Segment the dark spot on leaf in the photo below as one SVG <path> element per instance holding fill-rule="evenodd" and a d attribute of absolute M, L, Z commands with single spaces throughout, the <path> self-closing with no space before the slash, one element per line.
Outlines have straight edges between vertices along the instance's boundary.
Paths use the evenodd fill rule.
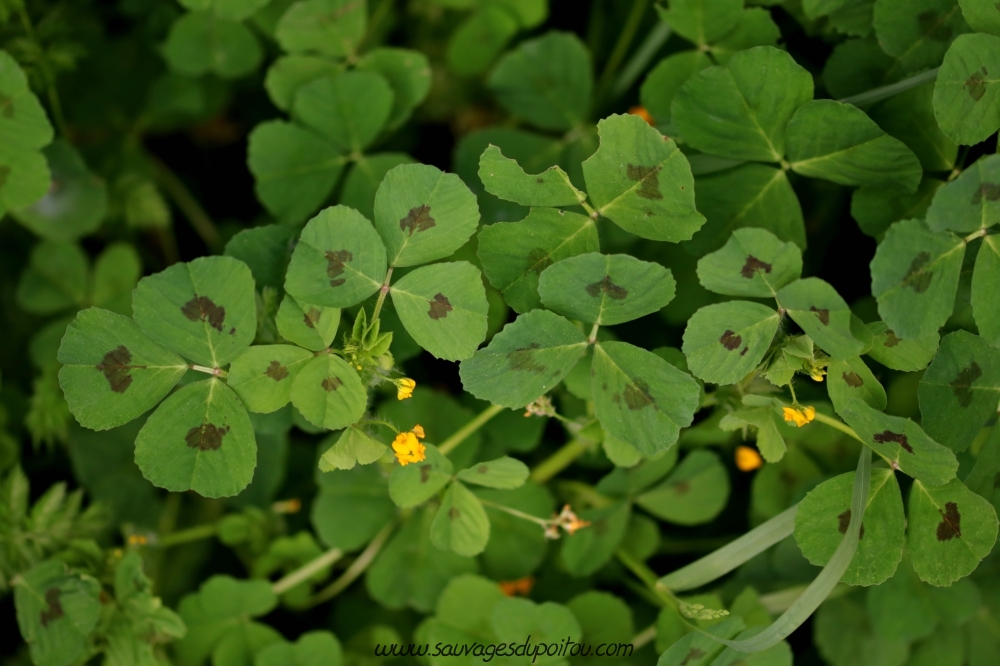
<path fill-rule="evenodd" d="M 628 294 L 628 290 L 613 283 L 609 275 L 606 275 L 602 280 L 586 286 L 585 289 L 588 295 L 595 298 L 604 293 L 614 300 L 622 300 L 626 298 Z"/>
<path fill-rule="evenodd" d="M 851 372 L 845 372 L 841 374 L 845 383 L 849 386 L 853 388 L 858 388 L 862 387 L 864 383 L 861 377 L 857 373 Z"/>
<path fill-rule="evenodd" d="M 213 450 L 218 450 L 222 445 L 224 436 L 230 431 L 230 426 L 220 427 L 205 421 L 202 425 L 191 428 L 186 434 L 185 439 L 188 447 L 192 448 L 196 448 L 202 451 Z"/>
<path fill-rule="evenodd" d="M 904 434 L 900 434 L 894 433 L 888 430 L 886 430 L 881 433 L 875 434 L 873 437 L 874 442 L 882 444 L 892 442 L 898 443 L 903 449 L 912 454 L 914 453 L 913 448 L 909 445 L 907 436 Z"/>
<path fill-rule="evenodd" d="M 315 308 L 311 308 L 310 310 L 304 313 L 303 321 L 306 326 L 314 330 L 316 324 L 320 321 L 321 313 L 319 309 Z"/>
<path fill-rule="evenodd" d="M 707 654 L 698 648 L 692 648 L 681 662 L 679 666 L 687 666 L 691 661 L 699 659 Z"/>
<path fill-rule="evenodd" d="M 885 335 L 886 337 L 884 344 L 885 347 L 890 348 L 894 347 L 900 343 L 901 339 L 896 336 L 892 329 L 887 330 Z"/>
<path fill-rule="evenodd" d="M 829 314 L 829 310 L 825 308 L 817 308 L 814 306 L 810 306 L 810 311 L 816 313 L 821 324 L 828 326 L 830 319 Z"/>
<path fill-rule="evenodd" d="M 617 393 L 613 394 L 611 398 L 612 402 L 616 404 L 620 404 L 621 402 L 621 394 Z"/>
<path fill-rule="evenodd" d="M 691 488 L 691 484 L 689 480 L 684 480 L 677 483 L 672 486 L 673 491 L 678 495 L 683 495 L 689 492 Z"/>
<path fill-rule="evenodd" d="M 428 482 L 432 468 L 430 464 L 420 465 L 420 481 L 422 484 Z"/>
<path fill-rule="evenodd" d="M 40 622 L 43 627 L 47 627 L 50 622 L 60 619 L 65 615 L 60 599 L 63 590 L 53 587 L 46 590 L 45 595 L 45 599 L 48 609 L 40 613 Z"/>
<path fill-rule="evenodd" d="M 967 90 L 974 102 L 980 101 L 985 94 L 986 90 L 986 82 L 985 77 L 987 73 L 986 68 L 982 67 L 981 71 L 973 72 L 963 85 Z"/>
<path fill-rule="evenodd" d="M 288 377 L 288 371 L 286 367 L 282 365 L 276 360 L 272 360 L 264 373 L 268 377 L 277 382 L 282 380 Z"/>
<path fill-rule="evenodd" d="M 962 536 L 960 528 L 961 524 L 961 516 L 956 503 L 952 502 L 946 502 L 944 512 L 939 511 L 942 517 L 942 521 L 937 525 L 936 536 L 938 541 L 945 541 Z"/>
<path fill-rule="evenodd" d="M 406 216 L 400 220 L 399 224 L 401 230 L 409 232 L 410 237 L 416 232 L 420 232 L 431 228 L 436 225 L 434 218 L 430 216 L 430 208 L 427 204 L 412 208 Z"/>
<path fill-rule="evenodd" d="M 921 32 L 932 40 L 941 42 L 945 42 L 949 41 L 953 33 L 951 27 L 944 23 L 945 15 L 940 15 L 932 10 L 928 10 L 917 15 L 918 26 Z"/>
<path fill-rule="evenodd" d="M 477 472 L 480 474 L 484 474 L 488 473 L 489 469 L 490 468 L 486 465 L 479 465 L 477 468 Z"/>
<path fill-rule="evenodd" d="M 236 329 L 234 328 L 230 328 L 229 333 L 230 336 L 235 336 L 236 332 Z"/>
<path fill-rule="evenodd" d="M 533 342 L 526 347 L 520 348 L 508 353 L 507 357 L 510 369 L 530 372 L 541 374 L 545 372 L 547 368 L 536 361 L 534 357 L 534 350 L 540 349 L 541 345 L 537 342 Z"/>
<path fill-rule="evenodd" d="M 527 271 L 539 274 L 553 263 L 549 251 L 543 248 L 535 248 L 528 253 L 527 260 Z"/>
<path fill-rule="evenodd" d="M 661 200 L 663 197 L 659 189 L 658 175 L 660 167 L 651 167 L 629 164 L 627 167 L 627 176 L 630 180 L 641 183 L 636 190 L 637 196 L 648 199 L 657 200 Z"/>
<path fill-rule="evenodd" d="M 435 320 L 447 317 L 447 314 L 453 310 L 453 308 L 448 298 L 439 292 L 435 295 L 433 300 L 428 301 L 429 307 L 428 314 L 430 318 Z"/>
<path fill-rule="evenodd" d="M 623 393 L 623 397 L 628 408 L 633 411 L 637 411 L 653 404 L 654 402 L 649 392 L 649 385 L 641 379 L 635 379 L 633 383 L 627 384 Z"/>
<path fill-rule="evenodd" d="M 740 353 L 740 357 L 745 356 L 748 352 L 748 348 L 746 345 Z"/>
<path fill-rule="evenodd" d="M 338 278 L 344 271 L 345 263 L 353 260 L 353 255 L 350 251 L 346 250 L 326 251 L 325 256 L 328 262 L 327 271 L 327 275 L 331 278 L 330 283 L 330 287 L 337 287 L 342 285 L 346 282 L 346 278 Z"/>
<path fill-rule="evenodd" d="M 910 267 L 903 279 L 903 284 L 910 287 L 917 293 L 923 293 L 929 288 L 933 275 L 933 271 L 924 271 L 924 267 L 931 262 L 931 254 L 926 251 L 921 251 L 913 260 Z"/>
<path fill-rule="evenodd" d="M 752 279 L 755 273 L 761 271 L 770 274 L 772 270 L 772 264 L 764 262 L 751 255 L 749 255 L 743 267 L 741 268 L 740 273 L 745 279 Z"/>
<path fill-rule="evenodd" d="M 132 383 L 133 379 L 130 373 L 132 369 L 145 368 L 146 366 L 131 365 L 131 353 L 125 345 L 120 345 L 115 349 L 107 352 L 102 359 L 101 363 L 95 366 L 97 370 L 101 371 L 107 380 L 112 391 L 118 393 L 124 393 Z"/>
<path fill-rule="evenodd" d="M 536 178 L 536 183 L 540 184 L 544 184 L 545 182 L 545 180 L 544 179 L 539 177 L 540 178 Z"/>
<path fill-rule="evenodd" d="M 602 391 L 607 391 L 607 385 L 606 383 L 602 383 Z"/>
<path fill-rule="evenodd" d="M 950 382 L 954 395 L 957 397 L 960 406 L 968 408 L 971 404 L 974 396 L 973 389 L 973 385 L 982 375 L 982 371 L 979 365 L 973 360 L 968 367 L 961 369 L 955 379 Z"/>
<path fill-rule="evenodd" d="M 460 515 L 460 510 L 456 507 L 452 506 L 449 510 L 448 515 L 449 519 L 453 520 L 457 519 Z"/>
<path fill-rule="evenodd" d="M 732 351 L 740 347 L 742 343 L 742 337 L 727 329 L 722 335 L 719 340 L 720 342 L 727 350 Z"/>
<path fill-rule="evenodd" d="M 191 321 L 195 322 L 197 321 L 208 322 L 210 326 L 220 332 L 222 331 L 225 317 L 225 308 L 221 306 L 217 306 L 210 298 L 196 295 L 184 305 L 181 309 L 182 314 Z"/>
<path fill-rule="evenodd" d="M 321 384 L 322 388 L 328 392 L 336 391 L 343 385 L 343 381 L 338 377 L 327 377 L 322 380 Z"/>
<path fill-rule="evenodd" d="M 1000 200 L 1000 183 L 989 183 L 985 182 L 980 184 L 980 186 L 975 192 L 972 201 L 972 205 L 980 205 L 984 199 L 987 201 L 994 202 Z"/>
<path fill-rule="evenodd" d="M 842 513 L 838 515 L 838 531 L 842 534 L 846 534 L 850 521 L 852 513 L 851 509 L 849 508 Z M 863 521 L 859 531 L 859 539 L 863 539 L 865 531 Z"/>

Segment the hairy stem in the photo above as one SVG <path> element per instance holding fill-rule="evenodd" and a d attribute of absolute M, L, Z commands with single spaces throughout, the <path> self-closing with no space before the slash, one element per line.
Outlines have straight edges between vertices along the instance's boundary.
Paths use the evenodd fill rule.
<path fill-rule="evenodd" d="M 212 252 L 220 252 L 223 247 L 220 234 L 211 218 L 180 178 L 164 162 L 154 155 L 148 154 L 153 165 L 157 181 L 178 207 L 201 239 Z"/>
<path fill-rule="evenodd" d="M 633 646 L 637 649 L 642 647 L 656 638 L 657 632 L 657 625 L 654 623 L 639 633 L 635 635 L 631 642 Z"/>
<path fill-rule="evenodd" d="M 339 578 L 318 593 L 309 601 L 308 606 L 311 607 L 324 602 L 336 596 L 344 590 L 368 568 L 379 552 L 395 527 L 395 522 L 390 522 L 380 530 L 365 549 L 345 571 Z"/>
<path fill-rule="evenodd" d="M 498 405 L 491 405 L 454 433 L 438 446 L 439 451 L 443 454 L 447 454 L 454 449 L 466 439 L 481 428 L 481 427 L 505 408 Z"/>
<path fill-rule="evenodd" d="M 862 438 L 851 428 L 838 420 L 817 412 L 814 418 L 815 420 L 835 429 L 838 430 L 862 443 L 866 444 Z"/>
<path fill-rule="evenodd" d="M 549 526 L 549 521 L 495 502 L 481 498 L 480 499 L 481 503 L 514 516 L 537 524 L 545 528 Z"/>
<path fill-rule="evenodd" d="M 390 281 L 394 267 L 390 266 L 387 271 L 386 276 L 380 288 L 379 295 L 373 311 L 371 321 L 373 322 L 378 319 L 381 310 L 385 300 L 386 296 L 389 292 L 390 288 Z"/>
<path fill-rule="evenodd" d="M 189 365 L 189 369 L 199 372 L 205 373 L 214 376 L 223 378 L 228 376 L 228 372 L 220 368 L 215 368 L 194 364 Z"/>
<path fill-rule="evenodd" d="M 549 480 L 571 464 L 577 458 L 589 449 L 587 443 L 579 439 L 573 439 L 540 463 L 533 469 L 529 478 L 536 483 L 543 483 Z"/>
<path fill-rule="evenodd" d="M 337 548 L 333 548 L 283 577 L 277 581 L 271 586 L 273 591 L 277 596 L 304 582 L 317 573 L 326 567 L 331 565 L 342 557 L 343 553 L 341 549 Z"/>

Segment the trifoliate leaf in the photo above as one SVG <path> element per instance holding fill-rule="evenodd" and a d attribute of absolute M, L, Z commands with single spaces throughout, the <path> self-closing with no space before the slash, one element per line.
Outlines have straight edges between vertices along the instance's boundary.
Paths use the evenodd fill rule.
<path fill-rule="evenodd" d="M 122 425 L 140 416 L 158 403 L 180 379 L 188 369 L 188 365 L 181 357 L 149 340 L 131 319 L 105 310 L 91 308 L 81 312 L 68 328 L 59 349 L 58 361 L 62 364 L 59 374 L 60 383 L 71 411 L 81 425 L 92 429 L 103 430 Z"/>
<path fill-rule="evenodd" d="M 286 294 L 279 307 L 275 320 L 279 334 L 287 340 L 312 351 L 320 351 L 329 347 L 335 337 L 339 326 L 341 315 L 340 309 L 312 304 L 301 305 L 291 296 Z"/>
<path fill-rule="evenodd" d="M 320 474 L 318 478 L 319 493 L 313 503 L 310 517 L 312 525 L 321 541 L 330 548 L 340 548 L 346 552 L 357 550 L 366 545 L 396 515 L 396 506 L 389 497 L 387 480 L 377 466 L 363 464 L 349 470 L 341 469 Z M 340 439 L 351 438 L 348 433 L 360 431 L 352 427 L 344 431 Z"/>
<path fill-rule="evenodd" d="M 529 471 L 526 465 L 520 461 L 507 456 L 495 460 L 479 463 L 467 469 L 462 470 L 457 474 L 457 478 L 471 484 L 500 489 L 513 489 L 522 486 L 528 477 Z"/>
<path fill-rule="evenodd" d="M 796 109 L 813 98 L 813 77 L 785 52 L 769 46 L 760 46 L 743 51 L 731 58 L 726 65 L 708 68 L 695 75 L 677 91 L 671 106 L 671 121 L 686 142 L 701 151 L 734 159 L 780 162 L 785 154 L 785 128 Z"/>
<path fill-rule="evenodd" d="M 954 180 L 937 190 L 926 216 L 927 226 L 936 231 L 952 230 L 957 232 L 966 233 L 990 227 L 1000 222 L 1000 155 L 991 155 L 982 158 L 966 169 Z"/>
<path fill-rule="evenodd" d="M 563 543 L 560 554 L 561 562 L 572 576 L 586 576 L 595 572 L 610 560 L 621 543 L 627 530 L 631 512 L 630 502 L 623 500 L 608 506 L 579 511 L 579 519 L 591 522 L 589 526 L 578 530 L 574 533 L 562 537 Z"/>
<path fill-rule="evenodd" d="M 995 235 L 984 238 L 978 252 L 971 287 L 971 304 L 980 336 L 995 347 L 1000 347 L 1000 310 L 997 306 L 997 296 L 1000 292 L 1000 236 Z"/>
<path fill-rule="evenodd" d="M 344 658 L 343 650 L 339 641 L 333 634 L 327 631 L 311 631 L 300 635 L 295 643 L 280 642 L 271 644 L 259 651 L 254 658 L 254 666 L 342 666 Z"/>
<path fill-rule="evenodd" d="M 444 495 L 430 530 L 430 537 L 432 544 L 441 550 L 451 550 L 457 554 L 468 557 L 479 555 L 485 548 L 490 538 L 490 526 L 489 519 L 480 500 L 459 481 L 454 481 Z"/>
<path fill-rule="evenodd" d="M 386 259 L 385 250 L 371 223 L 355 210 L 340 205 L 324 209 L 307 223 L 293 252 L 285 283 L 286 290 L 299 302 L 339 308 L 357 304 L 378 290 L 386 276 Z"/>
<path fill-rule="evenodd" d="M 907 372 L 923 370 L 931 362 L 938 348 L 940 337 L 936 331 L 922 337 L 910 340 L 904 340 L 896 336 L 895 332 L 883 322 L 879 321 L 867 325 L 874 338 L 873 347 L 866 353 L 880 363 L 892 369 Z"/>
<path fill-rule="evenodd" d="M 199 76 L 211 73 L 225 79 L 239 78 L 253 72 L 259 65 L 263 57 L 263 52 L 257 38 L 245 25 L 236 21 L 219 17 L 210 12 L 200 11 L 183 14 L 172 26 L 163 49 L 163 54 L 172 71 L 188 76 Z"/>
<path fill-rule="evenodd" d="M 291 387 L 291 401 L 305 419 L 314 425 L 331 430 L 341 429 L 357 422 L 364 414 L 367 398 L 365 389 L 355 369 L 337 356 L 327 353 L 316 357 L 300 370 Z"/>
<path fill-rule="evenodd" d="M 713 65 L 708 55 L 701 51 L 685 51 L 668 56 L 660 61 L 647 75 L 640 89 L 640 102 L 660 125 L 671 119 L 671 102 L 683 84 L 696 74 Z"/>
<path fill-rule="evenodd" d="M 941 128 L 947 136 L 960 145 L 972 145 L 985 140 L 1000 127 L 1000 86 L 995 74 L 1000 71 L 1000 37 L 986 34 L 970 34 L 959 36 L 948 50 L 936 80 L 933 103 L 936 118 Z"/>
<path fill-rule="evenodd" d="M 794 243 L 784 243 L 766 229 L 744 228 L 735 230 L 724 247 L 698 261 L 697 272 L 700 283 L 707 289 L 724 295 L 754 297 L 772 297 L 783 287 L 799 278 L 802 270 L 802 252 Z"/>
<path fill-rule="evenodd" d="M 501 292 L 506 303 L 518 313 L 524 313 L 541 306 L 541 299 L 538 293 L 539 275 L 552 264 L 575 255 L 599 250 L 599 241 L 596 224 L 590 217 L 560 210 L 537 208 L 531 210 L 526 219 L 517 222 L 499 223 L 486 226 L 478 233 L 478 255 L 484 271 L 492 286 Z"/>
<path fill-rule="evenodd" d="M 357 66 L 359 70 L 378 73 L 389 83 L 393 92 L 392 108 L 385 129 L 391 130 L 401 126 L 424 100 L 430 91 L 432 74 L 430 64 L 426 56 L 421 52 L 409 49 L 383 47 L 370 50 L 360 59 Z"/>
<path fill-rule="evenodd" d="M 744 4 L 739 0 L 670 0 L 669 9 L 657 6 L 659 17 L 681 36 L 699 46 L 705 46 L 723 36 L 735 27 L 739 21 Z"/>
<path fill-rule="evenodd" d="M 923 584 L 913 570 L 909 555 L 904 555 L 894 575 L 882 584 L 870 588 L 867 592 L 867 608 L 876 635 L 887 641 L 911 641 L 923 639 L 932 634 L 940 621 L 934 606 L 933 593 L 937 591 Z"/>
<path fill-rule="evenodd" d="M 16 296 L 19 308 L 27 312 L 41 315 L 52 314 L 76 306 L 83 305 L 86 295 L 88 268 L 88 259 L 86 253 L 77 245 L 71 243 L 43 241 L 32 248 L 28 266 L 22 274 L 17 287 Z"/>
<path fill-rule="evenodd" d="M 470 76 L 483 73 L 492 65 L 507 43 L 518 31 L 518 22 L 510 13 L 501 7 L 491 4 L 486 4 L 472 14 L 453 31 L 447 52 L 448 65 L 451 71 L 460 76 Z"/>
<path fill-rule="evenodd" d="M 500 103 L 514 115 L 542 129 L 566 132 L 583 121 L 590 105 L 590 94 L 593 83 L 590 56 L 584 44 L 572 33 L 550 32 L 538 38 L 526 41 L 505 55 L 497 64 L 487 82 Z"/>
<path fill-rule="evenodd" d="M 957 478 L 944 485 L 932 486 L 918 481 L 914 482 L 910 495 L 908 513 L 908 544 L 914 570 L 923 581 L 937 586 L 948 586 L 973 572 L 981 561 L 993 548 L 997 537 L 998 525 L 996 512 L 989 502 L 971 491 Z"/>
<path fill-rule="evenodd" d="M 954 453 L 929 437 L 920 426 L 910 419 L 884 414 L 872 408 L 859 399 L 854 399 L 838 412 L 855 431 L 864 443 L 885 459 L 896 469 L 932 485 L 940 485 L 954 478 L 958 465 Z"/>
<path fill-rule="evenodd" d="M 251 482 L 256 464 L 256 445 L 254 433 L 248 414 L 235 393 L 216 377 L 184 386 L 162 403 L 147 420 L 137 437 L 135 459 L 144 476 L 156 486 L 175 492 L 193 490 L 206 497 L 224 497 L 238 494 Z"/>
<path fill-rule="evenodd" d="M 858 548 L 841 581 L 850 585 L 877 585 L 894 575 L 903 553 L 905 520 L 900 489 L 893 469 L 881 468 L 872 470 L 870 488 Z M 804 556 L 815 566 L 825 566 L 842 540 L 851 519 L 851 499 L 854 483 L 854 473 L 839 475 L 822 483 L 807 494 L 800 504 L 795 519 L 795 539 Z"/>
<path fill-rule="evenodd" d="M 906 145 L 885 133 L 862 111 L 855 106 L 830 100 L 814 100 L 801 105 L 788 123 L 786 140 L 787 156 L 793 170 L 803 175 L 829 180 L 842 185 L 885 185 L 909 192 L 915 191 L 920 181 L 922 170 L 918 159 Z"/>
<path fill-rule="evenodd" d="M 943 337 L 937 354 L 921 379 L 918 393 L 923 426 L 931 436 L 958 453 L 968 448 L 988 419 L 993 416 L 1000 398 L 1000 355 L 982 338 L 960 329 Z"/>
<path fill-rule="evenodd" d="M 626 254 L 604 255 L 597 253 L 587 253 L 564 259 L 545 269 L 539 277 L 538 293 L 546 307 L 571 319 L 604 326 L 620 324 L 656 312 L 668 304 L 674 297 L 676 285 L 670 270 L 657 263 L 642 261 Z"/>
<path fill-rule="evenodd" d="M 682 428 L 689 426 L 698 407 L 700 392 L 699 384 L 691 377 L 655 354 L 623 342 L 601 342 L 595 348 L 592 369 L 592 388 L 596 415 L 605 429 L 614 437 L 629 443 L 646 456 L 652 456 L 671 447 L 676 441 Z"/>
<path fill-rule="evenodd" d="M 598 123 L 601 146 L 582 166 L 589 193 L 597 211 L 626 230 L 643 238 L 676 242 L 689 239 L 704 223 L 705 219 L 694 207 L 694 184 L 687 158 L 679 151 L 674 141 L 662 135 L 636 115 L 611 115 Z"/>
<path fill-rule="evenodd" d="M 762 7 L 751 7 L 743 10 L 735 27 L 710 46 L 708 50 L 715 58 L 719 64 L 725 64 L 734 56 L 743 50 L 758 46 L 778 46 L 781 36 L 781 31 L 768 10 Z"/>
<path fill-rule="evenodd" d="M 394 467 L 389 479 L 389 495 L 394 503 L 401 508 L 416 506 L 430 498 L 451 481 L 453 466 L 450 460 L 446 457 L 432 444 L 426 444 L 426 458 L 422 461 Z"/>
<path fill-rule="evenodd" d="M 851 313 L 846 303 L 829 284 L 817 278 L 806 278 L 792 283 L 781 289 L 776 297 L 778 303 L 818 346 L 836 359 L 844 359 L 856 356 L 864 351 L 864 343 L 852 334 Z"/>
<path fill-rule="evenodd" d="M 548 311 L 537 309 L 520 316 L 494 337 L 487 346 L 462 362 L 460 372 L 464 389 L 478 398 L 513 409 L 521 408 L 548 392 L 569 373 L 586 351 L 587 339 L 575 326 L 565 319 Z"/>
<path fill-rule="evenodd" d="M 976 457 L 974 466 L 964 480 L 965 485 L 971 490 L 991 502 L 995 508 L 1000 505 L 1000 487 L 993 485 L 1000 470 L 1000 428 L 993 427 Z"/>
<path fill-rule="evenodd" d="M 418 164 L 405 164 L 388 171 L 375 196 L 375 226 L 387 249 L 389 265 L 397 267 L 418 265 L 447 257 L 464 245 L 475 231 L 479 221 L 479 211 L 475 196 L 456 175 L 443 172 L 433 166 Z"/>
<path fill-rule="evenodd" d="M 827 663 L 837 666 L 909 666 L 909 647 L 906 641 L 882 637 L 874 630 L 872 618 L 868 614 L 860 596 L 845 595 L 827 601 L 820 606 L 814 620 L 814 637 L 818 650 Z"/>
<path fill-rule="evenodd" d="M 526 206 L 575 206 L 586 200 L 586 194 L 575 188 L 570 181 L 568 176 L 559 166 L 554 166 L 539 174 L 533 175 L 525 173 L 516 160 L 505 157 L 499 148 L 491 144 L 481 156 L 479 170 L 479 176 L 487 192 L 500 198 Z"/>
<path fill-rule="evenodd" d="M 293 382 L 306 363 L 313 358 L 313 354 L 308 350 L 289 345 L 260 345 L 249 348 L 232 361 L 227 380 L 228 386 L 235 391 L 250 412 L 267 413 L 273 412 L 288 404 Z"/>
<path fill-rule="evenodd" d="M 395 309 L 405 329 L 421 347 L 436 357 L 447 360 L 461 360 L 471 356 L 486 337 L 488 305 L 480 271 L 470 263 L 462 261 L 431 265 L 414 270 L 392 285 L 390 292 Z"/>
<path fill-rule="evenodd" d="M 327 139 L 339 152 L 359 154 L 372 143 L 384 127 L 392 109 L 393 92 L 386 80 L 378 73 L 363 71 L 350 71 L 317 78 L 299 87 L 294 96 L 291 110 L 293 118 Z"/>
<path fill-rule="evenodd" d="M 840 411 L 853 399 L 860 399 L 870 406 L 880 411 L 885 409 L 887 400 L 885 390 L 862 359 L 857 356 L 843 360 L 832 360 L 827 369 L 827 388 L 831 402 L 836 410 Z"/>
<path fill-rule="evenodd" d="M 304 0 L 295 3 L 286 11 L 276 26 L 275 36 L 283 49 L 291 53 L 317 52 L 323 55 L 338 57 L 352 55 L 365 32 L 367 21 L 367 3 L 354 0 Z"/>
<path fill-rule="evenodd" d="M 968 31 L 968 27 L 955 0 L 877 0 L 874 5 L 873 26 L 880 45 L 887 54 L 897 59 L 903 72 L 912 72 L 938 65 L 950 45 L 954 35 Z"/>
<path fill-rule="evenodd" d="M 228 363 L 250 345 L 256 334 L 256 312 L 253 277 L 245 264 L 231 257 L 213 256 L 199 258 L 187 263 L 176 264 L 159 273 L 142 278 L 133 294 L 133 309 L 135 321 L 150 339 L 181 354 L 195 362 L 217 368 Z"/>
<path fill-rule="evenodd" d="M 729 497 L 730 489 L 728 473 L 715 453 L 703 450 L 689 452 L 665 481 L 635 498 L 638 505 L 655 516 L 670 523 L 682 525 L 696 525 L 710 522 L 722 511 Z"/>
<path fill-rule="evenodd" d="M 353 426 L 345 429 L 333 445 L 320 457 L 319 468 L 322 472 L 330 472 L 336 469 L 347 470 L 354 468 L 356 464 L 367 465 L 372 463 L 381 458 L 387 452 L 387 446 L 373 439 L 356 427 Z M 332 441 L 332 436 L 326 441 Z"/>
<path fill-rule="evenodd" d="M 742 301 L 731 301 L 702 307 L 689 320 L 683 336 L 683 351 L 693 374 L 705 381 L 720 384 L 732 384 L 743 378 L 760 363 L 771 344 L 782 318 L 776 311 L 760 304 Z"/>
<path fill-rule="evenodd" d="M 311 81 L 324 77 L 336 75 L 344 71 L 344 65 L 322 57 L 307 55 L 285 55 L 276 59 L 267 70 L 264 85 L 272 102 L 281 110 L 288 111 L 292 108 L 293 100 L 298 89 Z"/>

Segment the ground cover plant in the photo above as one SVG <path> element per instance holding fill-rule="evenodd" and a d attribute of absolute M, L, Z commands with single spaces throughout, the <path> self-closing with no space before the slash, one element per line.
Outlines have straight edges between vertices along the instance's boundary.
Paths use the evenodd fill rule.
<path fill-rule="evenodd" d="M 993 665 L 1000 650 L 1000 563 L 994 553 L 1000 503 L 1000 82 L 1000 8 L 990 0 L 339 0 L 0 0 L 0 663 L 15 665 L 346 666 L 499 664 L 713 666 Z"/>

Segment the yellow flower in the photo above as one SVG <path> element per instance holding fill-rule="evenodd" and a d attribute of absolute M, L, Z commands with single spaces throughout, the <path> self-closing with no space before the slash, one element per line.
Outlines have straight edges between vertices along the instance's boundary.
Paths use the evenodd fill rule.
<path fill-rule="evenodd" d="M 752 471 L 761 467 L 763 463 L 761 456 L 754 448 L 741 445 L 736 448 L 735 455 L 735 463 L 738 469 L 744 472 Z"/>
<path fill-rule="evenodd" d="M 803 408 L 783 407 L 783 416 L 785 421 L 794 422 L 797 427 L 801 427 L 814 420 L 816 411 L 813 407 L 809 406 Z"/>
<path fill-rule="evenodd" d="M 809 375 L 814 381 L 819 382 L 823 382 L 826 372 L 820 368 L 809 368 Z"/>
<path fill-rule="evenodd" d="M 410 431 L 399 433 L 391 445 L 397 459 L 402 466 L 412 463 L 423 461 L 426 457 L 426 447 L 417 438 L 424 438 L 424 432 L 421 426 L 418 424 Z"/>
<path fill-rule="evenodd" d="M 557 515 L 554 520 L 556 524 L 560 525 L 563 529 L 571 535 L 579 529 L 589 526 L 592 523 L 581 519 L 573 512 L 570 505 L 565 504 L 560 514 Z"/>
<path fill-rule="evenodd" d="M 397 389 L 397 400 L 404 400 L 411 397 L 416 386 L 416 382 L 412 379 L 408 378 L 402 378 L 396 383 Z"/>

